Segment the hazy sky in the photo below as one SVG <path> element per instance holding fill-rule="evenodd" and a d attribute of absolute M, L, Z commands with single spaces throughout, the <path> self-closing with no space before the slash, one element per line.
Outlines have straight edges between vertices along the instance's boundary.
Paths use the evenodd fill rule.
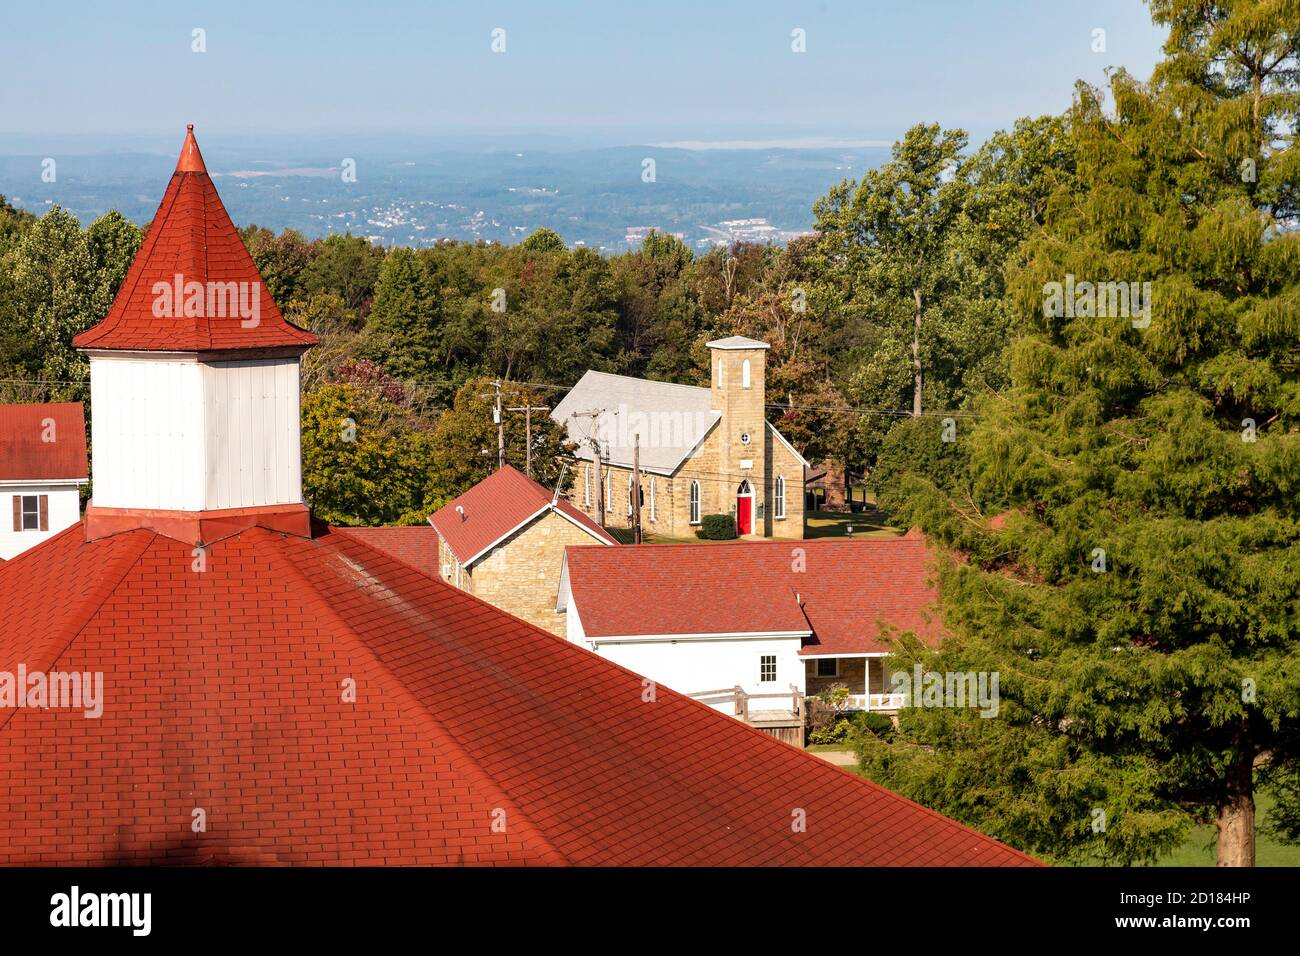
<path fill-rule="evenodd" d="M 1141 0 L 785 0 L 623 0 L 442 3 L 393 0 L 316 0 L 312 2 L 6 2 L 0 8 L 0 139 L 7 134 L 173 134 L 188 121 L 202 129 L 247 132 L 406 130 L 422 134 L 471 130 L 605 131 L 604 136 L 630 141 L 814 135 L 892 137 L 921 119 L 966 127 L 978 136 L 1024 115 L 1059 111 L 1068 105 L 1076 79 L 1101 82 L 1107 66 L 1120 65 L 1145 78 L 1164 39 Z M 806 53 L 791 52 L 791 30 L 806 30 Z M 191 52 L 193 29 L 206 30 L 206 53 Z M 505 53 L 491 51 L 493 29 L 505 29 Z M 1105 29 L 1105 52 L 1092 52 L 1096 28 Z"/>

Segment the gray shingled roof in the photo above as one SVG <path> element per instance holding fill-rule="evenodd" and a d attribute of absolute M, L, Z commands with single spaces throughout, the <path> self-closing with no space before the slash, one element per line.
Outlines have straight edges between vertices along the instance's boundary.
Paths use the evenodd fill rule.
<path fill-rule="evenodd" d="M 717 423 L 722 415 L 711 408 L 711 389 L 622 376 L 588 370 L 551 413 L 553 419 L 567 427 L 569 440 L 578 444 L 577 455 L 590 461 L 596 458 L 589 439 L 598 438 L 606 452 L 606 461 L 612 464 L 631 467 L 634 435 L 640 434 L 640 463 L 642 470 L 671 475 Z M 574 417 L 573 412 L 584 412 L 601 408 L 602 414 L 596 418 Z"/>

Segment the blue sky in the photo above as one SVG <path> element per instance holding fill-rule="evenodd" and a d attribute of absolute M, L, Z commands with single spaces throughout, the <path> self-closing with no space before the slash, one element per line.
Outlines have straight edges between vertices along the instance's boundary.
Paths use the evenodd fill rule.
<path fill-rule="evenodd" d="M 814 2 L 751 0 L 449 3 L 408 0 L 317 0 L 313 3 L 5 2 L 0 19 L 0 133 L 99 137 L 166 132 L 169 142 L 187 121 L 202 129 L 252 133 L 404 131 L 435 136 L 472 130 L 488 136 L 504 130 L 630 142 L 758 137 L 841 136 L 890 139 L 922 119 L 966 128 L 979 137 L 1024 115 L 1059 111 L 1068 105 L 1075 80 L 1101 82 L 1107 66 L 1120 65 L 1145 78 L 1158 57 L 1163 37 L 1140 0 L 829 0 Z M 192 29 L 206 30 L 207 53 L 191 53 Z M 806 30 L 807 53 L 791 52 L 791 30 Z M 491 52 L 491 30 L 505 29 L 506 53 Z M 1106 53 L 1091 51 L 1096 28 L 1106 30 Z"/>

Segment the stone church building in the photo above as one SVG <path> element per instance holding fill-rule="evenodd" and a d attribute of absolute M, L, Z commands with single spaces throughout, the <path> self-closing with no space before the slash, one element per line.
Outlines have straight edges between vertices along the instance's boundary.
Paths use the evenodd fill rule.
<path fill-rule="evenodd" d="M 766 343 L 738 336 L 708 342 L 711 358 L 711 385 L 704 388 L 588 371 L 552 412 L 552 417 L 567 428 L 580 462 L 571 494 L 573 504 L 604 527 L 631 527 L 633 450 L 639 449 L 642 529 L 665 538 L 692 539 L 706 514 L 731 514 L 742 538 L 804 538 L 804 457 L 766 420 L 765 375 Z"/>

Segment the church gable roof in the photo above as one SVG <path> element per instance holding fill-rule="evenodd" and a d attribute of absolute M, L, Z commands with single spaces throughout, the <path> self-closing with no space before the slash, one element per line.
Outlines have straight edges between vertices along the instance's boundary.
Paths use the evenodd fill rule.
<path fill-rule="evenodd" d="M 603 449 L 607 446 L 607 463 L 631 468 L 634 437 L 640 434 L 640 465 L 643 470 L 663 474 L 672 474 L 698 446 L 721 418 L 721 413 L 713 409 L 710 389 L 618 375 L 588 370 L 553 411 L 552 418 L 567 427 L 569 440 L 578 446 L 576 454 L 590 461 L 596 461 L 589 439 L 599 438 Z M 603 410 L 596 419 L 578 414 L 594 409 Z"/>

